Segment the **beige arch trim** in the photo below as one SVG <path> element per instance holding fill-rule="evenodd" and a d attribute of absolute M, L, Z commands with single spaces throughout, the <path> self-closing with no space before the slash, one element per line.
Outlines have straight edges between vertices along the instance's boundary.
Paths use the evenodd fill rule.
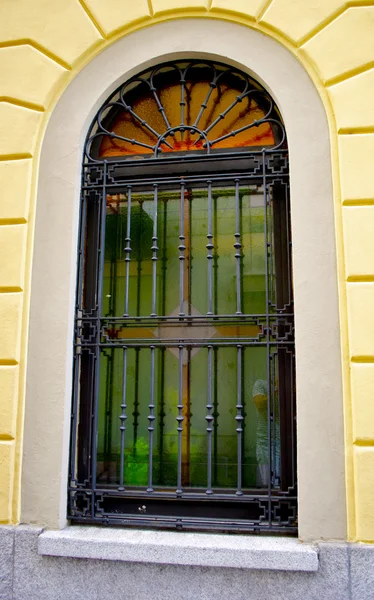
<path fill-rule="evenodd" d="M 66 491 L 70 418 L 73 325 L 81 161 L 83 144 L 91 119 L 110 93 L 121 83 L 139 71 L 166 59 L 200 56 L 226 62 L 246 71 L 260 81 L 274 97 L 283 116 L 289 141 L 295 302 L 299 507 L 299 532 L 302 540 L 346 539 L 346 507 L 342 383 L 333 201 L 329 132 L 325 111 L 315 87 L 304 69 L 294 56 L 279 43 L 248 27 L 211 19 L 181 19 L 154 25 L 128 35 L 99 54 L 77 75 L 63 94 L 51 115 L 42 144 L 37 202 L 32 280 L 22 480 L 22 521 L 60 528 L 66 523 Z"/>

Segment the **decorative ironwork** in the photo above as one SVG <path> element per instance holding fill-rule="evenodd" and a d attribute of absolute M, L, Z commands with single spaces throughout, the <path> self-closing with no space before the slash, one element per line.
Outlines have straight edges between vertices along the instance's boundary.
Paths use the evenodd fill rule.
<path fill-rule="evenodd" d="M 296 532 L 297 520 L 295 429 L 294 341 L 289 210 L 288 158 L 284 129 L 273 101 L 255 81 L 237 70 L 210 62 L 187 61 L 163 65 L 131 80 L 116 91 L 98 113 L 88 138 L 83 165 L 79 261 L 74 343 L 74 374 L 68 512 L 71 521 L 206 530 Z M 120 134 L 123 123 L 139 132 L 139 139 Z M 251 132 L 262 127 L 264 146 Z M 147 104 L 150 121 L 140 112 Z M 176 125 L 173 107 L 177 106 L 179 121 Z M 144 144 L 144 131 L 153 143 Z M 139 156 L 128 153 L 134 145 Z"/>
<path fill-rule="evenodd" d="M 221 64 L 204 61 L 180 61 L 162 65 L 133 78 L 117 89 L 99 111 L 92 127 L 92 132 L 86 144 L 86 156 L 91 162 L 112 156 L 152 155 L 155 159 L 173 152 L 198 151 L 209 154 L 215 150 L 255 147 L 274 150 L 283 146 L 286 138 L 283 124 L 271 96 L 252 78 L 238 70 Z"/>

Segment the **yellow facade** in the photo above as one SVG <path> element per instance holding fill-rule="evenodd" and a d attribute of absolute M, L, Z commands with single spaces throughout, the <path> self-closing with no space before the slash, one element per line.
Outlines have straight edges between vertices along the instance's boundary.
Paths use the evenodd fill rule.
<path fill-rule="evenodd" d="M 372 503 L 374 492 L 374 414 L 372 396 L 374 381 L 374 253 L 372 241 L 374 226 L 374 179 L 372 175 L 374 151 L 374 104 L 372 99 L 374 87 L 374 7 L 367 2 L 334 0 L 139 0 L 107 0 L 21 1 L 2 0 L 0 10 L 0 250 L 2 259 L 0 265 L 0 523 L 18 523 L 20 513 L 20 482 L 28 317 L 39 150 L 45 126 L 57 100 L 67 85 L 90 59 L 115 40 L 131 31 L 165 20 L 191 16 L 235 21 L 256 29 L 280 41 L 296 56 L 311 76 L 323 100 L 329 119 L 332 148 L 340 302 L 346 443 L 346 464 L 348 499 L 348 530 L 350 540 L 374 541 L 374 514 Z"/>

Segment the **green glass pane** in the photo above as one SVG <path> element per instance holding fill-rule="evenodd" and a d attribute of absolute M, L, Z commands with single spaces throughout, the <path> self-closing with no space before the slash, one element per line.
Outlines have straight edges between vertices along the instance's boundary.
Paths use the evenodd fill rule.
<path fill-rule="evenodd" d="M 134 339 L 162 340 L 182 340 L 192 338 L 196 344 L 183 352 L 182 379 L 182 487 L 206 488 L 208 484 L 208 438 L 206 421 L 208 392 L 208 349 L 198 346 L 199 339 L 252 338 L 258 335 L 258 325 L 244 322 L 234 326 L 216 321 L 207 321 L 187 328 L 186 323 L 133 325 L 119 324 L 105 334 L 128 342 L 126 380 L 127 419 L 124 440 L 124 455 L 121 461 L 121 411 L 124 370 L 123 350 L 109 348 L 101 352 L 100 373 L 97 470 L 98 482 L 119 485 L 121 462 L 125 487 L 148 485 L 150 459 L 149 408 L 151 394 L 151 350 L 130 348 Z M 235 185 L 212 187 L 213 275 L 212 282 L 215 314 L 235 315 L 237 308 L 237 263 L 234 246 L 238 219 L 242 247 L 240 265 L 241 308 L 244 313 L 262 314 L 266 312 L 266 276 L 264 210 L 264 200 L 261 188 L 243 186 L 239 187 L 239 211 L 238 216 Z M 185 261 L 180 262 L 180 191 L 160 188 L 158 194 L 157 228 L 156 309 L 158 315 L 177 316 L 180 310 L 180 270 L 183 265 L 183 310 L 197 319 L 208 312 L 208 262 L 207 257 L 208 193 L 206 188 L 186 189 L 184 193 Z M 242 380 L 243 430 L 241 446 L 243 487 L 265 487 L 269 462 L 267 349 L 246 347 L 242 353 Z M 238 376 L 238 350 L 234 347 L 216 347 L 213 352 L 213 410 L 214 422 L 211 460 L 213 487 L 235 489 L 238 483 L 238 436 L 237 432 Z M 152 487 L 176 487 L 178 467 L 178 440 L 177 423 L 179 395 L 179 348 L 165 347 L 155 349 L 153 453 L 152 458 Z M 129 267 L 128 312 L 130 316 L 148 316 L 152 313 L 154 202 L 154 189 L 131 193 L 131 259 Z M 103 316 L 120 316 L 124 314 L 126 299 L 126 245 L 128 209 L 128 196 L 124 193 L 108 197 L 103 288 Z M 279 472 L 279 420 L 275 397 L 272 408 L 274 416 L 271 435 L 276 441 L 272 463 Z M 268 239 L 271 234 L 271 215 L 268 215 Z"/>

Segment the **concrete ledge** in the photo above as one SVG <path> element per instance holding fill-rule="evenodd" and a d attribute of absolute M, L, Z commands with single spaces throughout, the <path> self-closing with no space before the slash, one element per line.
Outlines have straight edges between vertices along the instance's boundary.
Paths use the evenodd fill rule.
<path fill-rule="evenodd" d="M 276 537 L 260 537 L 173 532 L 122 529 L 116 528 L 110 529 L 94 527 L 74 526 L 58 531 L 45 531 L 38 537 L 38 553 L 42 555 L 142 563 L 149 563 L 206 567 L 219 567 L 262 570 L 297 571 L 310 572 L 318 570 L 318 552 L 316 547 L 301 543 L 296 539 Z"/>

